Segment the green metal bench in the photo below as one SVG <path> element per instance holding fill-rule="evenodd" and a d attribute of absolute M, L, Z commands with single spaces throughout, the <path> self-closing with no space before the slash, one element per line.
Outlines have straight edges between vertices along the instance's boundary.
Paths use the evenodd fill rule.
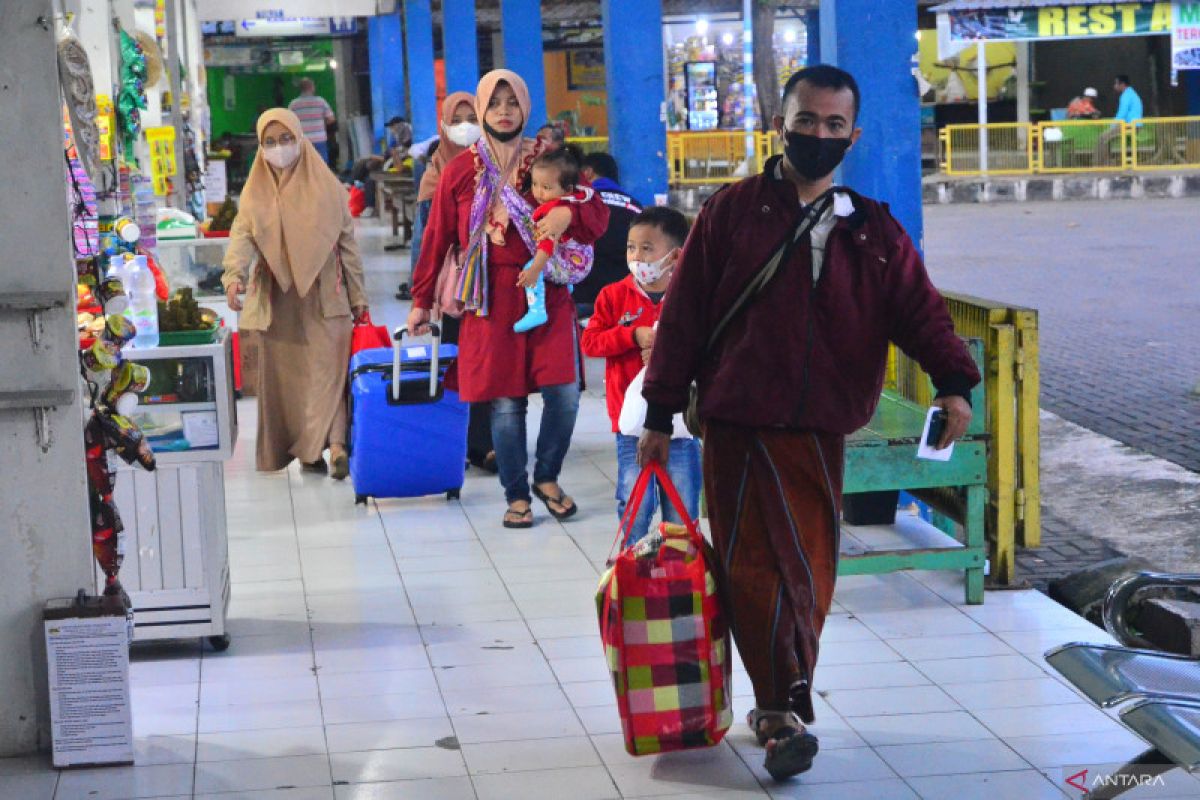
<path fill-rule="evenodd" d="M 973 391 L 972 402 L 975 413 L 966 435 L 955 446 L 953 457 L 945 463 L 915 458 L 927 410 L 886 389 L 870 424 L 847 438 L 843 494 L 900 490 L 914 493 L 960 523 L 963 533 L 960 546 L 934 547 L 842 553 L 839 563 L 839 575 L 881 574 L 901 570 L 966 570 L 966 603 L 982 604 L 986 556 L 984 518 L 987 472 L 987 443 L 984 388 L 982 383 Z M 976 363 L 982 365 L 983 343 L 975 339 L 967 341 Z"/>

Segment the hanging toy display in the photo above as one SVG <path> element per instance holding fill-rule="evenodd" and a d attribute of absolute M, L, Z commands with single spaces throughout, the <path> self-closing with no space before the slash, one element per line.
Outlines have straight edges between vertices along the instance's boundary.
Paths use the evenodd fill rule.
<path fill-rule="evenodd" d="M 113 500 L 115 473 L 109 462 L 105 436 L 98 418 L 95 414 L 85 427 L 84 433 L 93 554 L 105 576 L 104 596 L 120 598 L 127 607 L 129 603 L 118 577 L 123 558 L 119 544 L 118 536 L 124 529 L 119 513 Z"/>
<path fill-rule="evenodd" d="M 121 29 L 120 34 L 121 68 L 120 73 L 120 90 L 117 103 L 117 112 L 126 161 L 134 161 L 134 149 L 141 127 L 140 109 L 146 109 L 145 84 L 147 73 L 146 58 L 135 38 Z"/>

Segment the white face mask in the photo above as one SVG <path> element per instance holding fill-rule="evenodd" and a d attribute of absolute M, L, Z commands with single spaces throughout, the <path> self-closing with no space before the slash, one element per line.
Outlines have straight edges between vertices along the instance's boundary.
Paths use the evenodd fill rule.
<path fill-rule="evenodd" d="M 632 261 L 628 262 L 629 269 L 637 281 L 644 286 L 654 284 L 661 280 L 670 270 L 671 266 L 666 263 L 673 253 L 669 252 L 656 262 Z"/>
<path fill-rule="evenodd" d="M 450 126 L 442 125 L 448 138 L 457 145 L 464 147 L 468 147 L 474 144 L 481 136 L 482 131 L 481 127 L 475 124 L 466 121 Z"/>
<path fill-rule="evenodd" d="M 290 144 L 280 145 L 270 148 L 264 148 L 264 158 L 273 166 L 280 169 L 286 169 L 293 165 L 299 157 L 300 153 L 300 142 L 295 142 Z"/>

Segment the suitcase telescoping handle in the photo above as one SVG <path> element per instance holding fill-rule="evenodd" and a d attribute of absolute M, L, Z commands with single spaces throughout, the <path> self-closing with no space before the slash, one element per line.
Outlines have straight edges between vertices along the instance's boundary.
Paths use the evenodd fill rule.
<path fill-rule="evenodd" d="M 408 334 L 408 327 L 398 327 L 393 334 L 393 360 L 392 383 L 392 400 L 398 402 L 400 398 L 401 368 L 401 345 L 404 335 Z M 438 386 L 440 346 L 441 342 L 441 328 L 435 323 L 429 324 L 433 339 L 430 374 L 429 398 L 436 398 Z"/>

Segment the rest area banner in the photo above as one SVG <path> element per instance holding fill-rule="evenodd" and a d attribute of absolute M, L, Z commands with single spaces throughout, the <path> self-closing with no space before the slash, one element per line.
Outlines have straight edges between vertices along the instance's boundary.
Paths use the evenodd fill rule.
<path fill-rule="evenodd" d="M 1178 70 L 1200 69 L 1200 2 L 1192 1 L 1188 2 L 1175 2 L 1175 7 L 1172 43 L 1172 69 Z"/>
<path fill-rule="evenodd" d="M 1169 35 L 1172 31 L 1174 5 L 1190 6 L 1197 3 L 1167 1 L 1096 3 L 1081 5 L 1050 5 L 1033 8 L 948 11 L 951 41 L 1002 40 L 1022 41 L 1101 38 L 1141 35 Z"/>

